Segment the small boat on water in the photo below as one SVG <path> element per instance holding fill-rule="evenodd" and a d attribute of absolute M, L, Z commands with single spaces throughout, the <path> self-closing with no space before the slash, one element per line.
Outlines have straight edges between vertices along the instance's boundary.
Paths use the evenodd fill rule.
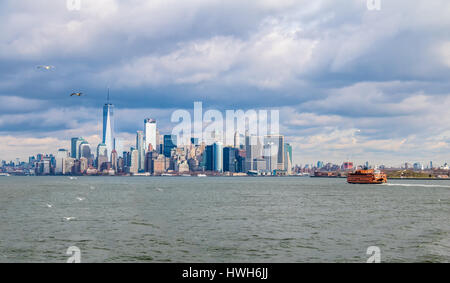
<path fill-rule="evenodd" d="M 370 169 L 365 169 L 363 170 L 357 170 L 353 173 L 349 173 L 347 177 L 347 181 L 348 183 L 357 184 L 380 184 L 385 183 L 387 182 L 387 178 L 386 174 L 378 170 Z"/>
<path fill-rule="evenodd" d="M 207 177 L 207 175 L 203 174 L 198 174 L 197 177 Z"/>
<path fill-rule="evenodd" d="M 8 177 L 11 175 L 8 173 L 0 173 L 0 176 Z"/>

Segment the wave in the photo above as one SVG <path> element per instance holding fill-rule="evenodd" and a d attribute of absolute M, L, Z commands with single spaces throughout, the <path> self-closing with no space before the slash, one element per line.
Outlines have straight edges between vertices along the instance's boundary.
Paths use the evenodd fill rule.
<path fill-rule="evenodd" d="M 450 188 L 450 186 L 442 185 L 424 184 L 408 184 L 390 183 L 384 183 L 381 185 L 388 186 L 397 186 L 414 187 L 435 187 L 446 188 Z"/>

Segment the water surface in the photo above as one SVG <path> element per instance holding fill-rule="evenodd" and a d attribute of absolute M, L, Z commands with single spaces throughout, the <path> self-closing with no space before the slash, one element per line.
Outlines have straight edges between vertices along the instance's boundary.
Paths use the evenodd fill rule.
<path fill-rule="evenodd" d="M 368 246 L 378 246 L 381 250 L 381 260 L 385 262 L 450 262 L 450 181 L 417 181 L 393 180 L 387 185 L 351 185 L 340 179 L 296 177 L 206 177 L 79 177 L 73 180 L 66 177 L 0 177 L 0 262 L 63 262 L 67 260 L 66 250 L 72 245 L 81 248 L 81 262 L 366 262 Z"/>

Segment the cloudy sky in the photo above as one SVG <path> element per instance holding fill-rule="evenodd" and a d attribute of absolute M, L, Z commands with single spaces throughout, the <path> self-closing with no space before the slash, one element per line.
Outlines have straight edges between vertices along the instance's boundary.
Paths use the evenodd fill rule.
<path fill-rule="evenodd" d="M 170 114 L 177 109 L 193 109 L 193 101 L 202 101 L 204 108 L 225 109 L 280 109 L 281 131 L 294 148 L 294 163 L 303 164 L 320 160 L 338 162 L 348 159 L 379 164 L 398 165 L 403 161 L 443 163 L 450 160 L 450 0 L 381 0 L 381 10 L 368 10 L 366 0 L 254 0 L 188 0 L 81 0 L 81 11 L 69 11 L 65 0 L 1 0 L 0 5 L 0 159 L 26 158 L 39 152 L 54 153 L 60 147 L 68 148 L 71 136 L 83 136 L 93 144 L 100 142 L 101 128 L 101 107 L 105 100 L 108 86 L 116 109 L 117 131 L 126 144 L 132 143 L 136 130 L 142 130 L 144 117 L 156 117 L 161 133 L 169 133 L 175 124 L 170 123 Z M 74 90 L 86 93 L 84 97 L 68 97 Z M 37 65 L 54 65 L 52 70 L 36 69 Z"/>

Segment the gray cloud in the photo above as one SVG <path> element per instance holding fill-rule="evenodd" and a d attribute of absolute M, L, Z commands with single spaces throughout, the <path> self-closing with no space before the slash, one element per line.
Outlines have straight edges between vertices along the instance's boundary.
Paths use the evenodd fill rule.
<path fill-rule="evenodd" d="M 164 130 L 170 130 L 169 115 L 174 108 L 192 108 L 193 101 L 203 101 L 205 106 L 221 109 L 282 108 L 282 128 L 296 150 L 294 162 L 303 163 L 318 159 L 338 161 L 347 158 L 350 150 L 382 162 L 398 162 L 406 158 L 446 160 L 449 140 L 447 110 L 449 106 L 450 79 L 450 3 L 446 1 L 383 1 L 381 12 L 368 11 L 365 1 L 271 1 L 208 1 L 204 0 L 180 1 L 109 0 L 83 1 L 80 12 L 68 12 L 63 1 L 52 0 L 34 1 L 9 1 L 0 2 L 0 134 L 11 143 L 13 137 L 67 140 L 73 135 L 95 136 L 100 122 L 100 108 L 110 86 L 113 102 L 117 107 L 118 131 L 128 138 L 141 126 L 143 116 L 155 116 Z M 20 147 L 10 148 L 0 144 L 0 158 L 12 158 L 20 153 Z M 83 91 L 87 96 L 73 100 L 67 95 L 74 91 Z M 35 68 L 43 64 L 55 65 L 55 69 L 46 71 Z M 358 148 L 352 137 L 356 128 L 361 130 L 358 134 Z"/>

